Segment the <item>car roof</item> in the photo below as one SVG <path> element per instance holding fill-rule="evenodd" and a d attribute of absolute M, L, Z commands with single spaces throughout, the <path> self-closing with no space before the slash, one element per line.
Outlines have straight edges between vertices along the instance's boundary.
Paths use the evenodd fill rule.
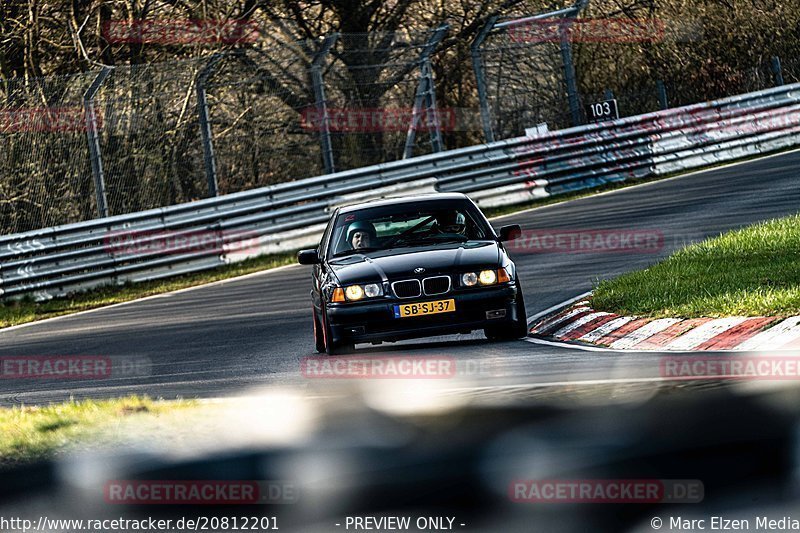
<path fill-rule="evenodd" d="M 366 208 L 378 207 L 388 205 L 395 205 L 407 203 L 411 203 L 428 202 L 448 200 L 468 200 L 468 197 L 462 193 L 432 193 L 421 195 L 378 199 L 340 207 L 340 213 L 345 213 Z"/>

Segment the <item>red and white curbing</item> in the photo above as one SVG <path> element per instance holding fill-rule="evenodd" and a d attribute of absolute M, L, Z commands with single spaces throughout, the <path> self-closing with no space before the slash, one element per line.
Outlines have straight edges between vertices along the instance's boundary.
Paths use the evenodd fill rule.
<path fill-rule="evenodd" d="M 676 318 L 650 318 L 617 315 L 592 309 L 588 300 L 583 300 L 534 322 L 529 329 L 532 336 L 551 340 L 593 345 L 614 350 L 653 351 L 715 351 L 796 350 L 800 349 L 800 316 L 785 317 L 739 317 L 682 319 Z"/>

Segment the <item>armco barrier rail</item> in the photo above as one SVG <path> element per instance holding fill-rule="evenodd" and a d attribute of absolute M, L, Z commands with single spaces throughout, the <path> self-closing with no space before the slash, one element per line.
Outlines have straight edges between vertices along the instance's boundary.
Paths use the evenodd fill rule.
<path fill-rule="evenodd" d="M 101 285 L 143 281 L 202 270 L 264 254 L 291 250 L 316 243 L 332 210 L 339 205 L 376 198 L 439 191 L 465 191 L 483 207 L 506 205 L 612 182 L 666 174 L 793 146 L 800 145 L 800 83 L 728 98 L 722 100 L 548 133 L 538 137 L 523 137 L 307 179 L 164 208 L 0 237 L 0 296 L 11 298 L 30 295 L 39 300 Z M 182 234 L 187 242 L 212 236 L 213 246 L 163 246 L 165 234 L 173 245 Z"/>

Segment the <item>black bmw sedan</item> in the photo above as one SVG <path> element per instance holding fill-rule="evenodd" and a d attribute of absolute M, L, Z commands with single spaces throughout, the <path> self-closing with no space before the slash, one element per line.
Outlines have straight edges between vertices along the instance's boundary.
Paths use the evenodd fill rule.
<path fill-rule="evenodd" d="M 463 194 L 449 193 L 381 200 L 338 208 L 332 215 L 317 249 L 302 250 L 298 254 L 299 263 L 313 265 L 313 318 L 316 349 L 321 353 L 335 354 L 350 350 L 358 343 L 370 343 L 483 330 L 489 340 L 503 340 L 523 337 L 526 333 L 525 305 L 517 272 L 502 243 L 517 237 L 521 231 L 519 225 L 503 226 L 498 235 L 477 206 Z"/>

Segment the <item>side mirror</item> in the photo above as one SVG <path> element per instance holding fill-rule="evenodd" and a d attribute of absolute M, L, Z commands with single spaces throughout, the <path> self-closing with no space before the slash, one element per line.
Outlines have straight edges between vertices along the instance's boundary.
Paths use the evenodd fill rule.
<path fill-rule="evenodd" d="M 499 241 L 504 242 L 511 241 L 516 239 L 520 237 L 522 233 L 520 225 L 516 224 L 501 227 L 499 234 Z"/>
<path fill-rule="evenodd" d="M 299 264 L 308 265 L 319 264 L 320 260 L 316 249 L 308 249 L 304 250 L 300 250 L 297 254 L 297 258 Z"/>

